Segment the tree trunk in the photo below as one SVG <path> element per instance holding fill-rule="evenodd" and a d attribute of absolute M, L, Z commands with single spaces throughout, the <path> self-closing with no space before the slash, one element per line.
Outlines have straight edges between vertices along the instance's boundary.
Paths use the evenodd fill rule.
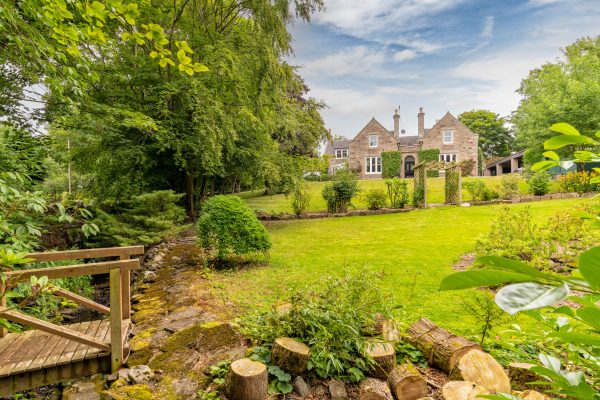
<path fill-rule="evenodd" d="M 232 362 L 225 384 L 225 389 L 226 395 L 229 400 L 262 400 L 267 397 L 268 381 L 267 367 L 264 364 L 245 358 Z"/>
<path fill-rule="evenodd" d="M 404 364 L 395 368 L 388 376 L 388 383 L 396 399 L 401 400 L 416 400 L 427 396 L 429 390 L 425 380 L 413 364 Z"/>
<path fill-rule="evenodd" d="M 306 370 L 310 354 L 310 350 L 308 346 L 293 339 L 285 337 L 277 338 L 273 344 L 271 354 L 273 364 L 278 366 L 285 371 L 297 376 L 303 374 Z"/>
<path fill-rule="evenodd" d="M 470 381 L 485 387 L 492 393 L 502 392 L 506 393 L 510 393 L 511 389 L 510 381 L 508 376 L 501 365 L 489 354 L 477 349 L 473 349 L 458 360 L 456 367 L 450 374 L 450 378 L 454 380 L 461 380 Z"/>
<path fill-rule="evenodd" d="M 394 369 L 396 361 L 396 356 L 394 346 L 390 343 L 375 341 L 368 344 L 366 352 L 375 362 L 375 364 L 371 370 L 370 375 L 375 378 L 386 380 L 390 372 Z"/>
<path fill-rule="evenodd" d="M 428 359 L 429 364 L 434 366 L 449 374 L 454 368 L 461 357 L 473 349 L 480 349 L 480 346 L 462 337 L 456 336 L 445 330 L 439 327 L 426 318 L 422 318 L 409 328 L 407 332 L 409 337 L 408 339 L 410 343 L 421 351 Z"/>
<path fill-rule="evenodd" d="M 532 386 L 526 384 L 530 382 L 543 381 L 546 379 L 530 370 L 535 364 L 515 362 L 509 364 L 508 368 L 508 372 L 509 378 L 513 386 L 517 390 L 524 390 L 528 389 Z M 535 386 L 542 390 L 548 387 L 542 386 Z"/>
<path fill-rule="evenodd" d="M 185 175 L 186 191 L 186 195 L 188 206 L 188 213 L 189 217 L 193 220 L 195 219 L 195 195 L 194 176 L 190 171 L 186 171 Z"/>
<path fill-rule="evenodd" d="M 372 378 L 368 378 L 361 383 L 359 389 L 359 400 L 393 400 L 392 394 L 386 382 Z"/>
<path fill-rule="evenodd" d="M 444 400 L 477 400 L 479 395 L 485 395 L 490 393 L 486 388 L 476 384 L 476 383 L 465 381 L 451 381 L 442 386 L 442 396 Z"/>

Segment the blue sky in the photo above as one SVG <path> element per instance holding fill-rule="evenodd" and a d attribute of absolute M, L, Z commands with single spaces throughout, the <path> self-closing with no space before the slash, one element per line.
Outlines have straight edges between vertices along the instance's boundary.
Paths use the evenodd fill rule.
<path fill-rule="evenodd" d="M 300 72 L 311 89 L 310 96 L 326 101 L 329 107 L 322 112 L 327 126 L 336 134 L 353 137 L 373 116 L 391 130 L 393 110 L 401 106 L 401 126 L 409 134 L 416 134 L 416 115 L 420 106 L 424 107 L 427 128 L 449 111 L 456 115 L 467 110 L 485 108 L 506 116 L 517 107 L 520 97 L 515 91 L 529 70 L 561 56 L 560 49 L 580 37 L 600 35 L 600 0 L 517 0 L 494 1 L 468 0 L 325 0 L 327 10 L 315 16 L 310 24 L 296 23 L 290 28 L 294 39 L 294 53 L 289 62 L 302 67 Z"/>

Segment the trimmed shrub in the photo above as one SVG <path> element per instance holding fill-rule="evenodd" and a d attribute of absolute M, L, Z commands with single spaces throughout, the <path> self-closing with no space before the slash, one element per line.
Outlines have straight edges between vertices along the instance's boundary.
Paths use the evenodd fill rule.
<path fill-rule="evenodd" d="M 509 200 L 515 197 L 519 196 L 520 192 L 519 184 L 520 180 L 520 176 L 517 174 L 508 174 L 503 176 L 501 182 L 500 181 L 499 194 L 501 199 Z"/>
<path fill-rule="evenodd" d="M 291 205 L 294 212 L 297 216 L 301 215 L 308 209 L 312 195 L 306 188 L 299 184 L 292 193 L 292 198 Z"/>
<path fill-rule="evenodd" d="M 258 220 L 254 212 L 246 205 L 242 199 L 236 196 L 229 196 L 220 195 L 209 198 L 203 205 L 200 218 L 197 223 L 198 245 L 207 250 L 216 250 L 218 259 L 224 259 L 230 255 L 242 255 L 257 252 L 267 252 L 271 247 L 270 238 L 265 228 Z"/>
<path fill-rule="evenodd" d="M 356 176 L 353 172 L 346 170 L 340 170 L 335 176 L 334 182 L 329 183 L 323 188 L 322 195 L 327 203 L 328 212 L 333 213 L 343 213 L 347 212 L 352 200 L 359 192 L 358 182 Z"/>
<path fill-rule="evenodd" d="M 420 150 L 418 153 L 418 159 L 419 163 L 423 162 L 432 161 L 436 162 L 439 161 L 440 149 L 427 149 L 425 150 Z M 427 170 L 427 177 L 439 177 L 439 170 Z"/>
<path fill-rule="evenodd" d="M 381 153 L 382 163 L 382 176 L 384 179 L 398 177 L 400 176 L 400 172 L 402 159 L 400 151 L 387 151 Z"/>
<path fill-rule="evenodd" d="M 545 195 L 549 192 L 550 186 L 551 177 L 547 172 L 543 171 L 537 171 L 529 180 L 529 192 L 537 196 Z"/>
<path fill-rule="evenodd" d="M 369 210 L 378 210 L 385 207 L 387 203 L 387 195 L 384 190 L 380 189 L 371 189 L 363 194 L 363 198 Z"/>
<path fill-rule="evenodd" d="M 591 183 L 591 179 L 599 175 L 597 172 L 592 172 L 583 171 L 579 172 L 571 172 L 558 178 L 559 189 L 561 192 L 570 193 L 568 192 L 587 193 L 592 192 L 600 190 L 600 184 L 595 184 Z"/>
<path fill-rule="evenodd" d="M 387 191 L 391 208 L 403 208 L 409 201 L 408 186 L 407 182 L 398 178 L 391 179 L 386 179 L 385 183 L 387 187 Z"/>
<path fill-rule="evenodd" d="M 482 180 L 475 180 L 473 181 L 467 182 L 463 185 L 469 193 L 471 197 L 471 201 L 488 201 L 500 198 L 499 195 L 496 191 L 489 189 Z"/>

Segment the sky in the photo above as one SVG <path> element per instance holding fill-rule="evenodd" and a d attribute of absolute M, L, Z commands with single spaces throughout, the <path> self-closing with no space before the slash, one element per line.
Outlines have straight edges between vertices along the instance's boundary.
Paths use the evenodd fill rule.
<path fill-rule="evenodd" d="M 520 98 L 517 89 L 530 70 L 561 57 L 561 49 L 581 37 L 600 35 L 600 0 L 326 0 L 326 10 L 314 16 L 310 24 L 297 22 L 290 27 L 293 38 L 294 53 L 287 61 L 301 67 L 299 72 L 311 90 L 309 95 L 325 102 L 328 107 L 322 112 L 326 125 L 335 134 L 353 138 L 373 116 L 391 131 L 394 110 L 400 106 L 401 128 L 409 135 L 416 135 L 418 108 L 424 107 L 426 128 L 430 127 L 448 111 L 456 116 L 465 111 L 484 108 L 506 117 L 517 108 Z"/>

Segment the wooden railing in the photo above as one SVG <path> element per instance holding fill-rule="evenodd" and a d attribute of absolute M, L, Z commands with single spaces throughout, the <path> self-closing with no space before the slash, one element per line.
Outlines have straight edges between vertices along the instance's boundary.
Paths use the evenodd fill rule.
<path fill-rule="evenodd" d="M 140 263 L 139 259 L 131 259 L 132 256 L 138 256 L 144 253 L 144 246 L 133 246 L 129 247 L 119 247 L 35 253 L 28 254 L 27 257 L 39 262 L 104 258 L 119 258 L 116 260 L 100 262 L 15 271 L 10 271 L 6 273 L 7 282 L 11 285 L 22 282 L 29 281 L 32 276 L 40 277 L 45 276 L 52 279 L 109 273 L 110 287 L 110 308 L 64 289 L 55 290 L 53 294 L 70 300 L 77 304 L 97 311 L 105 315 L 109 315 L 111 338 L 109 343 L 92 336 L 41 320 L 7 308 L 5 295 L 0 301 L 0 317 L 36 329 L 106 351 L 111 351 L 111 368 L 114 372 L 119 369 L 126 358 L 125 347 L 128 332 L 124 322 L 129 320 L 131 312 L 130 303 L 130 271 L 139 268 Z M 6 336 L 6 330 L 0 328 L 0 338 Z M 0 293 L 5 291 L 0 285 Z"/>

